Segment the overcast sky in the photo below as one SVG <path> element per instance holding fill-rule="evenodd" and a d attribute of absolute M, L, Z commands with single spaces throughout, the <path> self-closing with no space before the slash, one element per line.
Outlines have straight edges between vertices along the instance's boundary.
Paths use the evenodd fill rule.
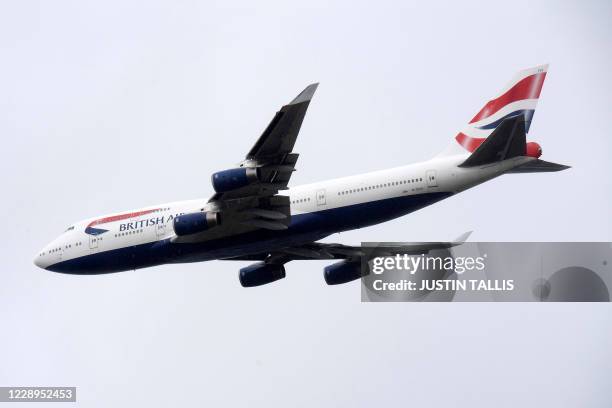
<path fill-rule="evenodd" d="M 287 279 L 248 291 L 239 285 L 237 271 L 244 263 L 215 262 L 165 266 L 119 274 L 83 277 L 56 274 L 38 269 L 31 263 L 38 250 L 78 219 L 165 202 L 211 196 L 210 174 L 240 161 L 277 110 L 310 83 L 320 81 L 295 149 L 301 155 L 292 185 L 397 166 L 429 158 L 445 148 L 460 128 L 521 68 L 551 63 L 529 137 L 543 145 L 543 159 L 574 166 L 571 170 L 553 174 L 505 176 L 409 216 L 382 225 L 329 237 L 328 242 L 449 240 L 471 229 L 474 241 L 612 241 L 610 139 L 612 7 L 609 2 L 404 2 L 284 2 L 123 1 L 19 1 L 0 4 L 0 131 L 4 152 L 0 165 L 3 227 L 0 249 L 4 263 L 0 278 L 0 385 L 78 386 L 78 403 L 88 407 L 131 406 L 404 406 L 610 407 L 611 323 L 610 304 L 360 304 L 359 283 L 327 288 L 321 274 L 326 262 L 293 262 L 287 265 Z"/>

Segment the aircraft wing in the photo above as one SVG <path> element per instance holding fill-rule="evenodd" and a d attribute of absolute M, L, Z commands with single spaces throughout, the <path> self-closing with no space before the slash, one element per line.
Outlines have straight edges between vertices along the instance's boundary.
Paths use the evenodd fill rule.
<path fill-rule="evenodd" d="M 254 196 L 270 196 L 275 194 L 280 190 L 286 189 L 299 155 L 292 151 L 310 102 L 318 86 L 318 82 L 308 86 L 295 98 L 288 104 L 282 107 L 275 115 L 262 134 L 247 154 L 245 159 L 239 166 L 244 167 L 254 167 L 260 170 L 259 182 L 236 189 L 215 194 L 210 200 L 215 202 Z"/>
<path fill-rule="evenodd" d="M 256 260 L 265 261 L 269 263 L 286 263 L 293 260 L 317 260 L 350 259 L 357 259 L 366 254 L 362 246 L 354 246 L 332 243 L 320 243 L 315 242 L 302 245 L 283 248 L 270 253 L 262 253 L 244 257 L 231 258 L 227 260 Z M 427 253 L 433 250 L 440 249 L 446 249 L 463 244 L 471 234 L 471 231 L 463 234 L 450 242 L 439 242 L 403 243 L 401 242 L 384 244 L 385 251 L 391 256 L 398 254 L 418 255 Z"/>
<path fill-rule="evenodd" d="M 212 177 L 212 182 L 216 192 L 208 201 L 208 210 L 218 213 L 223 221 L 221 226 L 208 234 L 206 232 L 174 237 L 171 242 L 178 243 L 197 242 L 212 236 L 216 237 L 233 235 L 258 229 L 279 230 L 287 229 L 291 218 L 289 197 L 277 193 L 282 190 L 286 190 L 299 155 L 293 152 L 294 146 L 307 110 L 318 84 L 316 83 L 308 86 L 288 104 L 281 107 L 244 159 L 236 168 L 215 173 Z"/>

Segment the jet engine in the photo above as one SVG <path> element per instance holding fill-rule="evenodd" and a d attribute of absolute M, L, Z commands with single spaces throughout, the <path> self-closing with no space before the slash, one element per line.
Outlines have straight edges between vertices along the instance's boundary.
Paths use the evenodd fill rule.
<path fill-rule="evenodd" d="M 280 279 L 285 278 L 286 275 L 284 266 L 281 264 L 268 264 L 264 262 L 253 264 L 239 270 L 239 278 L 240 282 L 243 287 L 251 287 L 258 286 L 270 283 Z"/>
<path fill-rule="evenodd" d="M 182 236 L 189 235 L 205 231 L 220 224 L 220 215 L 216 212 L 197 212 L 195 213 L 191 213 L 180 215 L 174 218 L 173 225 L 174 231 L 177 236 Z"/>
<path fill-rule="evenodd" d="M 240 168 L 230 169 L 214 173 L 211 178 L 212 183 L 214 190 L 218 193 L 226 192 L 250 185 L 260 180 L 260 174 L 258 168 L 252 168 L 242 167 Z"/>
<path fill-rule="evenodd" d="M 330 285 L 344 284 L 362 277 L 361 265 L 361 261 L 343 261 L 324 267 L 324 278 L 327 284 Z"/>

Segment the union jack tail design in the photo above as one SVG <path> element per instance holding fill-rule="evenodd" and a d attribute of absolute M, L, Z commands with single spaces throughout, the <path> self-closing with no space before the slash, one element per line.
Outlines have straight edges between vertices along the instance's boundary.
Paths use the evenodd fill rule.
<path fill-rule="evenodd" d="M 441 154 L 445 156 L 455 154 L 473 152 L 493 131 L 504 119 L 524 115 L 525 119 L 526 133 L 528 133 L 530 126 L 548 69 L 548 64 L 535 67 L 518 72 L 510 82 L 493 98 L 487 102 L 461 131 L 456 135 L 455 140 L 448 149 Z"/>

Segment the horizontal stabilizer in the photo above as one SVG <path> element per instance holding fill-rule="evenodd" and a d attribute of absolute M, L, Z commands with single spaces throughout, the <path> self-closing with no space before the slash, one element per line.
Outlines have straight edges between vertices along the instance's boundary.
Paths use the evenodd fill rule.
<path fill-rule="evenodd" d="M 495 129 L 491 134 L 459 167 L 474 167 L 493 163 L 519 156 L 524 156 L 526 152 L 525 118 L 523 114 L 517 116 L 505 119 Z"/>
<path fill-rule="evenodd" d="M 514 168 L 506 173 L 528 173 L 551 172 L 555 172 L 565 170 L 572 167 L 565 165 L 544 161 L 545 160 L 536 159 L 536 160 L 528 162 L 520 166 Z"/>

